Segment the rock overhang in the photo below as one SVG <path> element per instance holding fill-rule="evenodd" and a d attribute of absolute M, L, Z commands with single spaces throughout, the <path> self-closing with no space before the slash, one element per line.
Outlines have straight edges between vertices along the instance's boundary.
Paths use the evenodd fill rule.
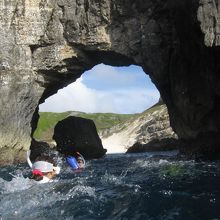
<path fill-rule="evenodd" d="M 4 2 L 0 7 L 2 32 L 0 34 L 2 40 L 0 45 L 1 93 L 0 103 L 2 107 L 0 121 L 1 125 L 0 142 L 1 149 L 14 149 L 18 152 L 28 150 L 31 140 L 31 133 L 36 126 L 38 105 L 59 89 L 76 80 L 85 71 L 102 62 L 111 65 L 125 65 L 134 64 L 142 66 L 143 70 L 148 73 L 160 92 L 163 99 L 167 105 L 170 116 L 171 124 L 177 134 L 185 140 L 195 139 L 203 134 L 209 134 L 215 138 L 214 146 L 219 143 L 218 136 L 220 126 L 219 113 L 219 86 L 220 80 L 218 74 L 220 68 L 219 61 L 219 40 L 218 3 L 202 0 L 170 1 L 141 1 L 107 0 L 51 1 L 32 0 L 30 1 Z"/>

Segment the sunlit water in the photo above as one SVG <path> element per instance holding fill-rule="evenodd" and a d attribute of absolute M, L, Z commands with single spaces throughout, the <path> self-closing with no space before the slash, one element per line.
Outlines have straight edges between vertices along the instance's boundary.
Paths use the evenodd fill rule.
<path fill-rule="evenodd" d="M 34 180 L 29 180 L 30 170 L 26 164 L 1 168 L 0 173 L 0 219 L 35 219 L 39 220 L 48 219 L 124 219 L 191 219 L 196 220 L 211 219 L 213 220 L 220 219 L 220 161 L 206 162 L 185 161 L 161 155 L 157 156 L 149 154 L 108 155 L 104 158 L 95 160 L 88 161 L 86 169 L 80 173 L 75 173 L 63 162 L 61 175 L 52 183 L 38 184 Z"/>

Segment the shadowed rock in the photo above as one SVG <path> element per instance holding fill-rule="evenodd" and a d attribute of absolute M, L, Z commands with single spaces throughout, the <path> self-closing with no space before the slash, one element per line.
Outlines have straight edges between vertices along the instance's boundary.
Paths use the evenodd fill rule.
<path fill-rule="evenodd" d="M 53 158 L 59 154 L 56 153 L 58 153 L 55 148 L 55 146 L 51 146 L 46 142 L 40 141 L 36 141 L 34 138 L 31 143 L 31 148 L 30 146 L 31 153 L 30 158 L 33 162 L 37 157 L 44 156 L 51 156 L 49 157 Z"/>
<path fill-rule="evenodd" d="M 102 145 L 101 140 L 98 135 L 94 122 L 91 120 L 78 117 L 71 116 L 59 122 L 58 122 L 54 129 L 54 134 L 53 139 L 56 141 L 58 150 L 65 155 L 73 155 L 77 151 L 81 153 L 85 158 L 98 158 L 103 156 L 106 152 Z"/>
<path fill-rule="evenodd" d="M 138 153 L 142 152 L 157 151 L 165 151 L 176 150 L 178 145 L 178 140 L 174 138 L 163 138 L 165 139 L 157 140 L 155 139 L 146 144 L 136 143 L 131 147 L 128 149 L 126 153 Z"/>

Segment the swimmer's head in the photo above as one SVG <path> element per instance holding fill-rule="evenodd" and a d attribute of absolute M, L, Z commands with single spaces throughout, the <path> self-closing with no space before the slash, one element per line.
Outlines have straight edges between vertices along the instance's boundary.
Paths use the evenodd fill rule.
<path fill-rule="evenodd" d="M 84 159 L 83 158 L 79 156 L 78 158 L 77 156 L 77 162 L 80 168 L 84 168 L 85 166 Z"/>
<path fill-rule="evenodd" d="M 32 176 L 31 178 L 36 180 L 39 181 L 46 177 L 49 179 L 51 179 L 55 177 L 57 173 L 58 175 L 60 171 L 60 168 L 58 166 L 54 166 L 53 160 L 51 158 L 47 157 L 43 156 L 45 157 L 39 157 L 35 160 L 37 161 L 32 164 Z"/>

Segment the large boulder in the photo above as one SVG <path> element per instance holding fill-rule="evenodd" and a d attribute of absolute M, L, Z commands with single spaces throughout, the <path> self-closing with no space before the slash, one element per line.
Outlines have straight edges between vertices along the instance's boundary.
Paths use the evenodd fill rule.
<path fill-rule="evenodd" d="M 89 119 L 79 118 L 81 117 L 79 117 L 70 116 L 65 119 L 61 121 L 58 122 L 54 129 L 54 134 L 53 139 L 56 141 L 58 150 L 65 155 L 70 155 L 74 154 L 74 152 L 78 151 L 86 158 L 98 158 L 103 156 L 106 152 L 102 145 L 101 139 L 99 137 L 97 132 L 96 127 L 93 121 Z"/>

